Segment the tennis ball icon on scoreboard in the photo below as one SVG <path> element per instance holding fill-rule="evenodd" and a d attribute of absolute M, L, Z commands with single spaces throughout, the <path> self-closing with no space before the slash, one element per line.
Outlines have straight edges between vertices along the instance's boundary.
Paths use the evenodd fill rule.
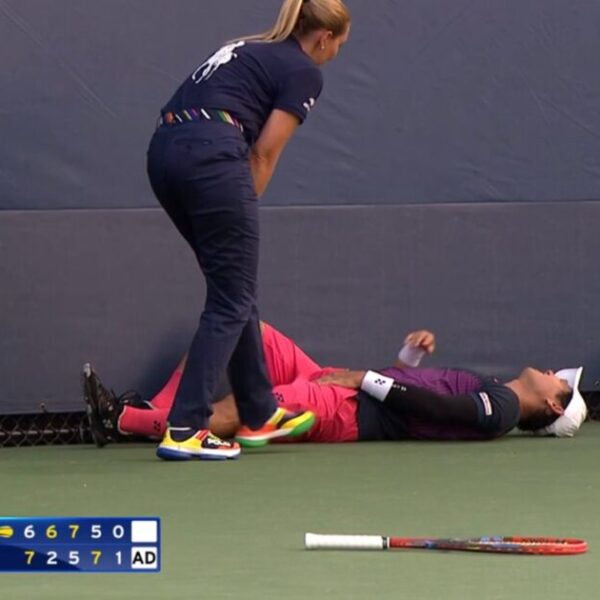
<path fill-rule="evenodd" d="M 0 525 L 0 538 L 2 538 L 9 539 L 13 537 L 14 533 L 14 531 L 12 527 L 7 525 Z"/>

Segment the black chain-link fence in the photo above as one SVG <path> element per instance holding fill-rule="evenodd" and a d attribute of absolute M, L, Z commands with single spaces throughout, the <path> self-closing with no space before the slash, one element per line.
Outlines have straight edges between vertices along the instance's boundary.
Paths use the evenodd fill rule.
<path fill-rule="evenodd" d="M 77 444 L 92 443 L 92 439 L 89 429 L 86 412 L 47 413 L 12 415 L 0 416 L 0 447 L 10 447 Z"/>
<path fill-rule="evenodd" d="M 45 412 L 33 414 L 7 415 L 0 415 L 0 447 L 15 447 L 57 445 L 94 444 L 92 437 L 86 412 L 71 412 L 53 413 Z M 156 442 L 147 438 L 129 436 L 117 436 L 115 442 L 120 443 Z"/>

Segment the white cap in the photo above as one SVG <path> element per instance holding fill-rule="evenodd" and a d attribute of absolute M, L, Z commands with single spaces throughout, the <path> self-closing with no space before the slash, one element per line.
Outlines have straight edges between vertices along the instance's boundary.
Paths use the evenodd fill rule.
<path fill-rule="evenodd" d="M 551 435 L 559 437 L 572 437 L 584 421 L 587 415 L 587 407 L 584 399 L 579 391 L 579 384 L 583 371 L 583 367 L 564 369 L 554 373 L 558 378 L 566 380 L 573 391 L 572 396 L 563 414 L 550 425 L 534 432 L 539 435 Z"/>

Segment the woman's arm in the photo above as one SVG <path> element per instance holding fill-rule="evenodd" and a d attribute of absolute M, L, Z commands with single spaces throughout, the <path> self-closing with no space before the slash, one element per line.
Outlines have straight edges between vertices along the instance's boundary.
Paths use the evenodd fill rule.
<path fill-rule="evenodd" d="M 271 113 L 251 151 L 250 163 L 257 196 L 262 196 L 271 179 L 280 156 L 283 150 L 295 131 L 299 124 L 298 118 L 290 113 L 276 109 Z"/>

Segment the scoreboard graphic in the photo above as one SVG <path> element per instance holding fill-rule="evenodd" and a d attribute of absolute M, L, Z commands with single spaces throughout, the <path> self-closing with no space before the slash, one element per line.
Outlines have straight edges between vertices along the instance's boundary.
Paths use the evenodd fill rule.
<path fill-rule="evenodd" d="M 159 518 L 137 517 L 0 517 L 0 572 L 35 572 L 158 573 L 161 568 L 161 535 Z"/>

